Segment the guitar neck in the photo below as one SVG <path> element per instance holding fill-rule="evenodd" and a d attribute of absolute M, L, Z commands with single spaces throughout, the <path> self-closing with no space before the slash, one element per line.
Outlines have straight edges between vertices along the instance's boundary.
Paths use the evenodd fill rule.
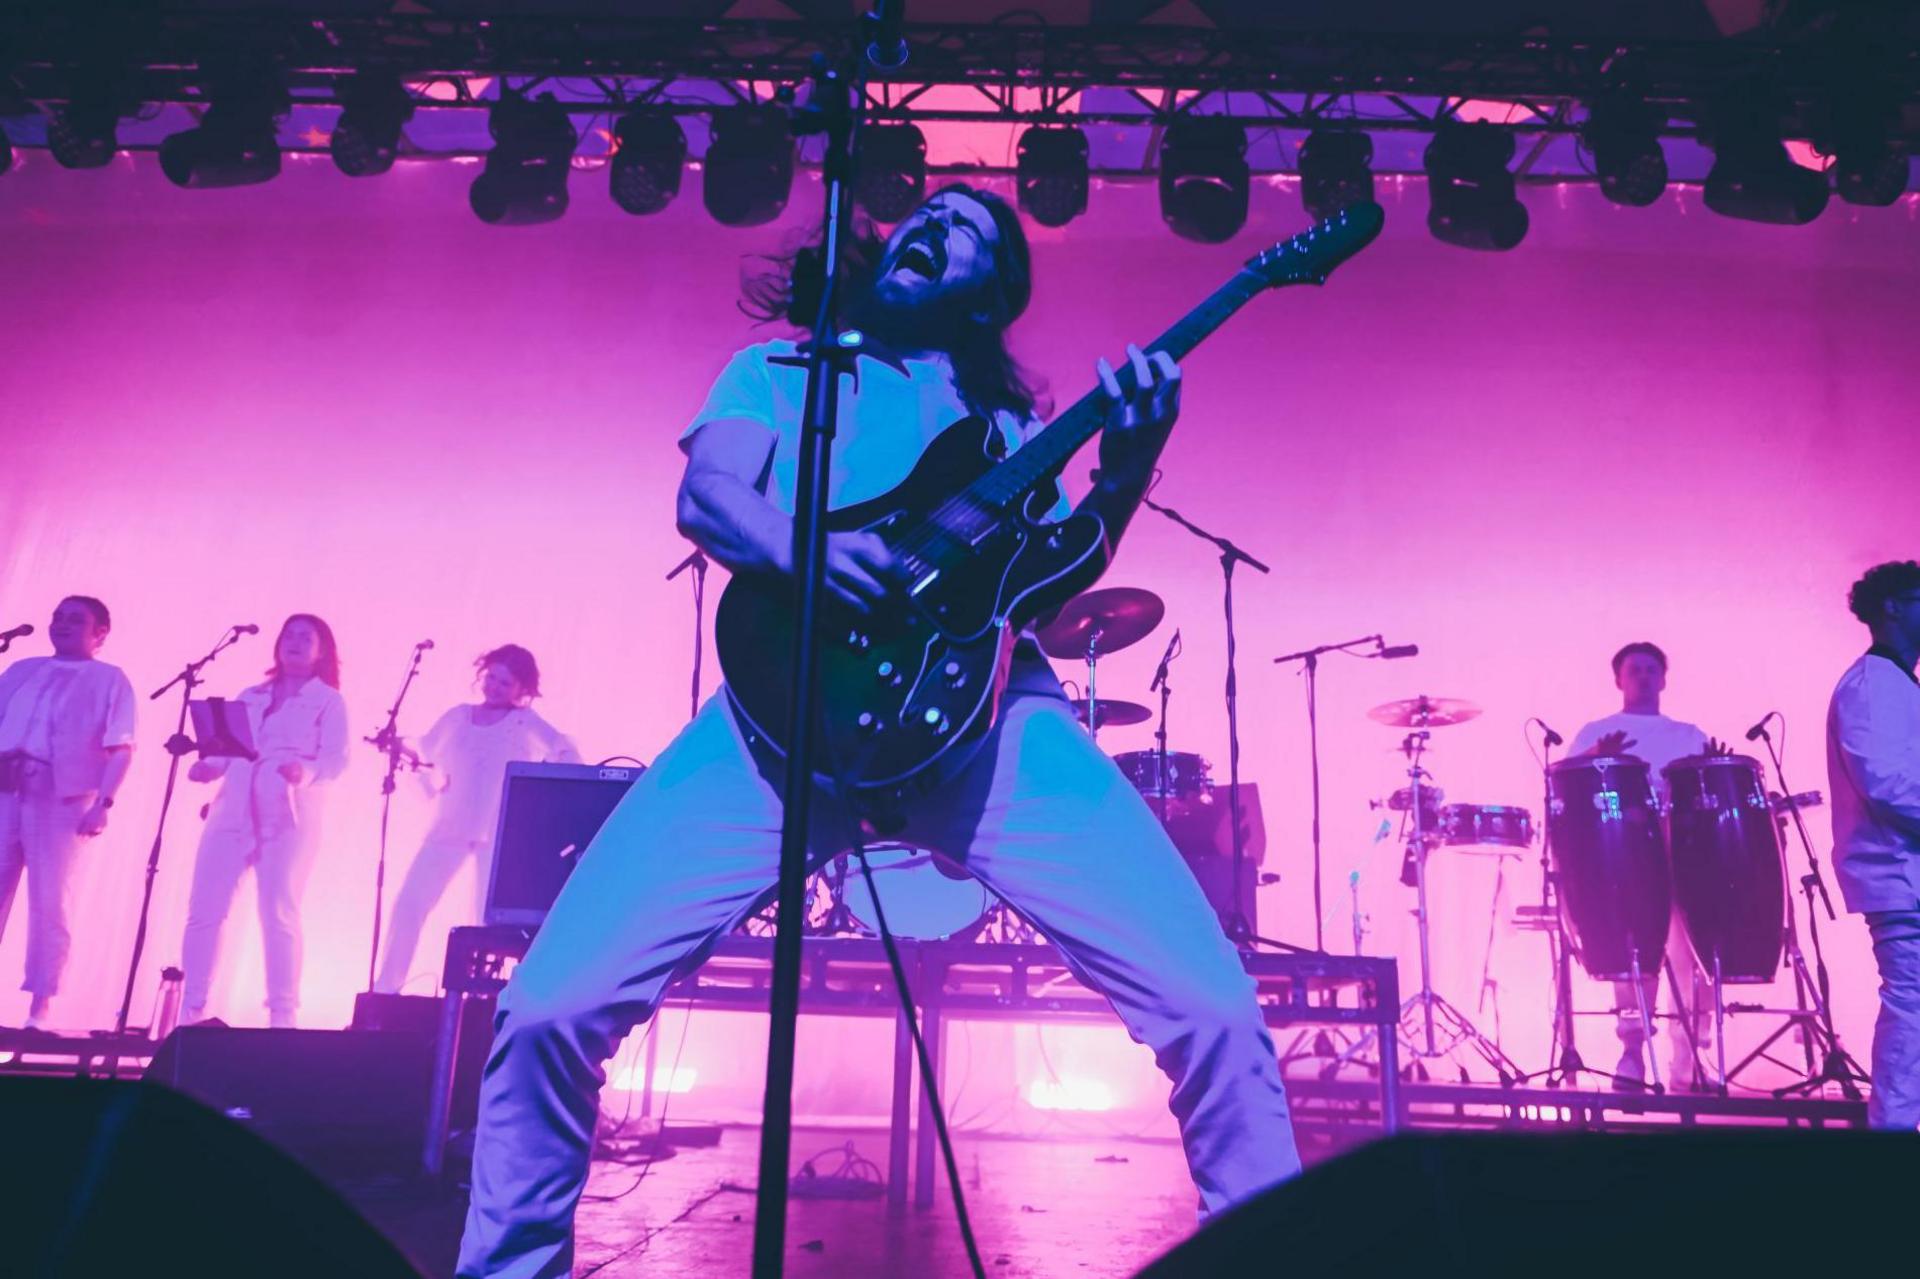
<path fill-rule="evenodd" d="M 1001 509 L 1015 507 L 1037 484 L 1058 474 L 1075 453 L 1099 432 L 1107 417 L 1111 401 L 1098 387 L 1055 418 L 1041 432 L 971 485 L 968 493 L 980 502 Z M 1252 270 L 1242 269 L 1145 348 L 1147 354 L 1163 351 L 1180 361 L 1270 284 Z M 1121 362 L 1115 373 L 1124 394 L 1132 392 L 1137 384 L 1130 362 Z"/>

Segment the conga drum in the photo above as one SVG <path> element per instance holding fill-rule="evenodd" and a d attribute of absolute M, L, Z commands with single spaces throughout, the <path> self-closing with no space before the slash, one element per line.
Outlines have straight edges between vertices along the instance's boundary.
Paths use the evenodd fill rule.
<path fill-rule="evenodd" d="M 1647 762 L 1625 757 L 1593 756 L 1562 760 L 1550 766 L 1548 824 L 1562 920 L 1581 965 L 1594 979 L 1631 981 L 1636 964 L 1641 977 L 1657 973 L 1663 958 L 1671 907 L 1671 883 L 1663 829 Z"/>
<path fill-rule="evenodd" d="M 1786 897 L 1785 867 L 1759 761 L 1747 756 L 1693 756 L 1674 761 L 1664 771 L 1670 794 L 1668 825 L 1674 891 L 1690 942 L 1703 972 L 1729 983 L 1766 984 L 1774 980 L 1782 954 Z"/>

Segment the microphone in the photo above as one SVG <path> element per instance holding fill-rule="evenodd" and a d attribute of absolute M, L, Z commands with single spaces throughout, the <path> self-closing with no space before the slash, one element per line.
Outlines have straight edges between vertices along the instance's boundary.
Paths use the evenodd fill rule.
<path fill-rule="evenodd" d="M 250 635 L 257 634 L 261 628 L 256 624 L 239 624 L 232 627 L 232 632 L 236 635 Z"/>
<path fill-rule="evenodd" d="M 28 637 L 35 633 L 35 627 L 31 624 L 23 624 L 4 632 L 0 632 L 0 643 L 10 642 L 16 639 Z"/>
<path fill-rule="evenodd" d="M 1394 646 L 1382 646 L 1375 656 L 1381 659 L 1391 660 L 1416 656 L 1419 651 L 1418 645 L 1409 644 Z"/>
<path fill-rule="evenodd" d="M 1541 728 L 1543 732 L 1543 742 L 1545 746 L 1552 747 L 1564 744 L 1564 738 L 1554 730 L 1541 719 L 1534 717 L 1531 722 Z"/>
<path fill-rule="evenodd" d="M 1778 711 L 1770 711 L 1746 732 L 1745 739 L 1752 742 L 1766 735 L 1766 724 L 1778 715 Z"/>
<path fill-rule="evenodd" d="M 904 16 L 904 0 L 876 0 L 864 20 L 871 38 L 865 47 L 865 55 L 871 66 L 883 71 L 897 71 L 908 62 L 909 51 L 901 29 Z"/>
<path fill-rule="evenodd" d="M 434 641 L 430 639 L 426 639 L 416 644 L 415 648 L 416 652 L 421 652 L 431 650 L 435 647 Z"/>
<path fill-rule="evenodd" d="M 1168 673 L 1168 667 L 1180 643 L 1180 630 L 1176 629 L 1158 666 L 1148 692 L 1158 691 L 1166 680 Z"/>

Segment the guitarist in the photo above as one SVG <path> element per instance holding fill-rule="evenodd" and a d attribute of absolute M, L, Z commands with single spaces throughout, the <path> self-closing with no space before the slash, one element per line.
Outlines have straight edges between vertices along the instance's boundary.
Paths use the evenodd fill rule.
<path fill-rule="evenodd" d="M 653 1014 L 663 990 L 773 894 L 780 841 L 779 773 L 762 771 L 725 697 L 716 695 L 630 790 L 583 858 L 501 998 L 496 1037 L 484 1079 L 460 1276 L 566 1276 L 572 1259 L 572 1216 L 586 1178 L 604 1064 L 626 1034 Z M 907 811 L 903 837 L 951 856 L 1030 919 L 1110 1001 L 1134 1038 L 1150 1046 L 1166 1075 L 1203 1213 L 1214 1213 L 1295 1173 L 1300 1168 L 1275 1052 L 1239 957 L 1151 809 L 1076 721 L 1035 647 L 1023 642 L 999 724 L 957 778 Z M 898 225 L 849 295 L 848 321 L 869 336 L 841 410 L 828 491 L 834 509 L 884 494 L 904 479 L 935 434 L 969 413 L 991 416 L 1010 449 L 1034 432 L 1034 396 L 1006 351 L 1005 332 L 1030 300 L 1030 255 L 1016 214 L 995 195 L 950 185 Z M 735 572 L 789 572 L 793 487 L 806 371 L 774 359 L 795 354 L 793 342 L 763 342 L 735 354 L 680 442 L 687 460 L 677 508 L 680 531 Z M 1138 390 L 1128 395 L 1104 359 L 1096 371 L 1113 405 L 1100 442 L 1101 480 L 1082 506 L 1105 521 L 1108 557 L 1135 510 L 1179 408 L 1180 372 L 1168 355 L 1128 348 Z M 849 607 L 866 611 L 898 587 L 899 573 L 879 536 L 847 531 L 828 535 L 826 586 Z M 813 856 L 820 861 L 849 847 L 854 817 L 824 793 L 814 801 Z"/>

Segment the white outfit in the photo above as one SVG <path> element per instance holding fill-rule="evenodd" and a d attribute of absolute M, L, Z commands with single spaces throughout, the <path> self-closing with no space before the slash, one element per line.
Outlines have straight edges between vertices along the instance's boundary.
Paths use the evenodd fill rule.
<path fill-rule="evenodd" d="M 1848 910 L 1867 916 L 1881 978 L 1881 1007 L 1873 1040 L 1869 1121 L 1873 1127 L 1912 1132 L 1920 1123 L 1920 686 L 1896 656 L 1876 648 L 1847 668 L 1833 692 L 1828 715 L 1828 765 L 1834 841 L 1833 868 Z"/>
<path fill-rule="evenodd" d="M 723 694 L 712 699 L 624 797 L 581 861 L 502 996 L 494 1045 L 484 1078 L 460 1276 L 559 1279 L 571 1270 L 573 1214 L 585 1177 L 605 1062 L 628 1030 L 651 1016 L 667 983 L 698 966 L 710 946 L 772 895 L 777 869 L 782 811 L 776 785 L 758 768 Z M 979 753 L 951 784 L 909 809 L 905 837 L 955 858 L 1055 942 L 1083 980 L 1106 995 L 1135 1039 L 1150 1046 L 1173 1085 L 1170 1099 L 1205 1211 L 1218 1211 L 1291 1175 L 1300 1168 L 1274 1049 L 1239 957 L 1151 809 L 1075 720 L 1041 660 L 1032 656 L 1016 662 L 1016 691 Z M 904 478 L 931 433 L 962 415 L 943 360 L 912 360 L 906 372 L 863 357 L 858 394 L 845 396 L 833 470 L 835 505 L 878 495 Z M 784 343 L 749 348 L 730 363 L 690 431 L 718 417 L 766 422 L 778 437 L 768 497 L 790 510 L 792 469 L 780 461 L 791 450 L 804 372 L 765 364 Z M 852 817 L 824 792 L 815 794 L 812 857 L 816 863 L 849 847 Z"/>
<path fill-rule="evenodd" d="M 1569 756 L 1589 751 L 1608 733 L 1623 732 L 1631 743 L 1622 753 L 1648 762 L 1653 790 L 1664 806 L 1669 790 L 1663 769 L 1676 760 L 1705 752 L 1708 735 L 1695 725 L 1659 714 L 1644 714 L 1621 711 L 1582 726 L 1569 748 Z M 1685 1088 L 1693 1078 L 1695 1048 L 1704 1048 L 1711 1042 L 1711 990 L 1692 953 L 1677 898 L 1671 906 L 1666 952 L 1680 995 L 1676 1019 L 1669 1025 L 1669 1085 Z M 1623 1046 L 1623 1066 L 1639 1064 L 1639 1055 L 1648 1038 L 1630 982 L 1615 982 L 1617 1035 Z M 1659 974 L 1655 972 L 1644 977 L 1647 1008 L 1652 1011 L 1659 1004 Z M 1690 1040 L 1686 1029 L 1689 1018 L 1694 1031 Z"/>
<path fill-rule="evenodd" d="M 298 1002 L 301 955 L 299 900 L 318 851 L 323 788 L 347 767 L 349 734 L 344 698 L 318 678 L 309 680 L 270 714 L 271 683 L 250 687 L 234 699 L 247 716 L 259 758 L 226 760 L 223 783 L 212 804 L 198 849 L 182 946 L 184 981 L 182 1021 L 204 1018 L 223 929 L 239 880 L 250 865 L 254 868 L 264 947 L 269 1012 L 275 1025 L 291 1024 Z M 299 763 L 303 776 L 295 784 L 279 771 L 287 762 Z"/>
<path fill-rule="evenodd" d="M 0 674 L 0 754 L 21 760 L 18 790 L 0 794 L 0 935 L 4 931 L 23 871 L 28 887 L 28 936 L 24 990 L 44 999 L 55 995 L 72 945 L 69 924 L 72 870 L 80 845 L 79 822 L 95 801 L 111 749 L 131 749 L 135 735 L 134 695 L 128 679 L 119 668 L 98 660 L 36 657 L 18 660 Z"/>
<path fill-rule="evenodd" d="M 573 743 L 529 707 L 510 708 L 497 722 L 483 725 L 475 721 L 478 706 L 459 705 L 444 713 L 421 741 L 421 755 L 433 768 L 420 774 L 439 798 L 434 820 L 395 898 L 375 989 L 390 993 L 403 989 L 425 921 L 455 875 L 470 860 L 476 863 L 473 911 L 466 922 L 478 922 L 483 916 L 506 763 L 512 761 L 579 762 L 579 754 Z"/>

